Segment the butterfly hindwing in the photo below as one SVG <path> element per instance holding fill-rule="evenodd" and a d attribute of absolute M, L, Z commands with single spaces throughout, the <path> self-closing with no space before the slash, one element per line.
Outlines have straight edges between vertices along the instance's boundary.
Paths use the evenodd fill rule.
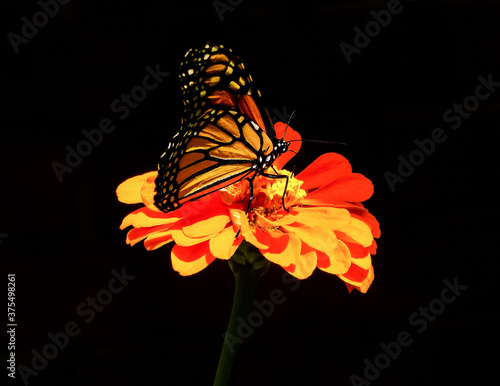
<path fill-rule="evenodd" d="M 181 126 L 185 126 L 199 118 L 207 109 L 216 106 L 222 105 L 234 108 L 253 120 L 264 129 L 264 124 L 258 107 L 261 97 L 260 91 L 254 88 L 253 81 L 244 64 L 230 49 L 223 46 L 207 43 L 202 48 L 189 50 L 181 64 L 180 71 L 181 90 L 183 95 L 184 111 Z"/>

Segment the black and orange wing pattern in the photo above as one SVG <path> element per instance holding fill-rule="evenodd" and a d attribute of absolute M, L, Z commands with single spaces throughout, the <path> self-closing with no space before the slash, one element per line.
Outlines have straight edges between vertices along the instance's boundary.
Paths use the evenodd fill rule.
<path fill-rule="evenodd" d="M 183 96 L 184 112 L 181 125 L 182 127 L 196 120 L 208 109 L 214 106 L 226 106 L 235 108 L 264 128 L 264 124 L 258 106 L 261 95 L 259 91 L 253 87 L 253 80 L 242 61 L 230 49 L 223 46 L 207 43 L 200 49 L 191 49 L 186 53 L 185 58 L 181 63 L 180 72 L 181 89 Z"/>
<path fill-rule="evenodd" d="M 220 46 L 208 43 L 201 49 L 188 51 L 181 65 L 180 79 L 185 109 L 180 130 L 170 142 L 167 149 L 160 159 L 156 181 L 155 205 L 162 211 L 167 212 L 178 208 L 187 201 L 191 201 L 230 185 L 244 178 L 252 178 L 269 166 L 276 157 L 273 141 L 266 132 L 262 118 L 254 98 L 259 98 L 260 92 L 252 90 L 252 81 L 243 64 L 230 50 Z"/>

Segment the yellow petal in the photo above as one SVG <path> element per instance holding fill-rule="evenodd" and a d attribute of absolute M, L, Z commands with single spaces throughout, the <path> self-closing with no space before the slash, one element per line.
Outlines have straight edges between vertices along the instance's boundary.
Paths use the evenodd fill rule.
<path fill-rule="evenodd" d="M 371 245 L 373 241 L 373 236 L 370 229 L 367 224 L 360 220 L 356 218 L 352 217 L 350 224 L 344 227 L 340 228 L 338 232 L 338 237 L 347 241 L 354 242 L 361 244 L 363 247 L 367 247 Z"/>
<path fill-rule="evenodd" d="M 341 275 L 339 276 L 344 282 L 352 285 L 357 288 L 358 288 L 361 293 L 366 293 L 371 285 L 374 279 L 374 270 L 372 266 L 371 266 L 368 271 L 367 277 L 361 282 L 350 280 Z"/>
<path fill-rule="evenodd" d="M 368 269 L 372 266 L 372 262 L 371 255 L 368 253 L 366 257 L 362 258 L 352 259 L 352 263 L 366 270 L 367 269 Z"/>
<path fill-rule="evenodd" d="M 227 260 L 231 258 L 239 246 L 242 241 L 235 239 L 236 234 L 232 227 L 228 227 L 214 237 L 210 239 L 209 244 L 210 251 L 216 258 Z"/>
<path fill-rule="evenodd" d="M 265 258 L 272 262 L 285 267 L 296 262 L 300 254 L 301 248 L 301 241 L 294 233 L 284 233 L 277 230 L 268 232 L 271 237 L 271 245 L 267 250 L 261 251 Z"/>
<path fill-rule="evenodd" d="M 213 235 L 218 233 L 223 230 L 229 221 L 229 217 L 226 215 L 217 215 L 209 218 L 205 220 L 198 221 L 190 225 L 184 226 L 182 229 L 185 235 L 189 237 L 197 238 L 209 235 Z"/>
<path fill-rule="evenodd" d="M 202 242 L 209 240 L 214 235 L 208 235 L 201 237 L 195 238 L 186 236 L 182 229 L 174 229 L 172 232 L 172 236 L 176 244 L 183 247 L 187 247 L 199 244 Z"/>
<path fill-rule="evenodd" d="M 296 235 L 304 242 L 311 247 L 320 251 L 327 253 L 334 250 L 337 245 L 337 238 L 334 233 L 334 232 L 328 229 L 314 226 L 312 227 L 303 225 L 297 226 L 287 226 L 282 227 L 288 232 L 294 233 Z"/>
<path fill-rule="evenodd" d="M 127 204 L 142 203 L 141 190 L 148 177 L 158 173 L 155 171 L 136 176 L 128 179 L 119 185 L 116 191 L 117 196 L 119 201 Z"/>
<path fill-rule="evenodd" d="M 272 220 L 266 217 L 261 214 L 256 212 L 256 218 L 257 216 L 256 224 L 260 227 L 266 228 L 270 228 L 283 225 L 287 225 L 291 224 L 296 221 L 295 217 L 288 214 L 283 215 L 282 217 L 275 220 Z"/>
<path fill-rule="evenodd" d="M 157 249 L 166 244 L 173 241 L 171 237 L 172 231 L 171 229 L 164 231 L 160 231 L 150 235 L 144 240 L 144 244 L 145 248 L 149 251 Z M 164 240 L 159 240 L 159 239 L 163 239 Z"/>
<path fill-rule="evenodd" d="M 292 275 L 296 277 L 301 280 L 308 278 L 313 272 L 317 265 L 317 256 L 314 250 L 310 251 L 310 252 L 300 255 L 295 263 L 296 268 Z"/>
<path fill-rule="evenodd" d="M 295 207 L 290 212 L 291 216 L 298 222 L 302 224 L 318 226 L 319 227 L 326 227 L 333 230 L 338 229 L 347 225 L 350 223 L 351 217 L 349 213 L 346 209 L 342 209 L 329 207 Z"/>
<path fill-rule="evenodd" d="M 143 185 L 141 189 L 141 197 L 142 201 L 146 207 L 154 211 L 161 212 L 154 203 L 154 197 L 156 193 L 156 189 L 155 180 L 158 173 L 154 172 L 149 175 L 146 182 Z"/>
<path fill-rule="evenodd" d="M 160 217 L 156 218 L 147 216 L 145 213 L 139 212 L 132 220 L 131 226 L 132 224 L 135 228 L 148 227 L 166 224 L 172 224 L 178 221 L 180 219 L 175 217 L 170 217 L 164 218 Z M 128 215 L 124 220 L 127 219 Z"/>
<path fill-rule="evenodd" d="M 130 213 L 124 218 L 120 226 L 121 231 L 122 230 L 132 225 L 133 219 L 136 217 L 137 213 Z"/>
<path fill-rule="evenodd" d="M 205 257 L 202 257 L 196 260 L 190 262 L 186 262 L 181 260 L 176 256 L 174 251 L 175 247 L 172 250 L 171 257 L 172 265 L 173 269 L 183 276 L 187 276 L 192 275 L 199 272 L 208 266 L 208 264 Z"/>
<path fill-rule="evenodd" d="M 348 247 L 339 239 L 337 246 L 332 252 L 327 253 L 330 260 L 330 266 L 323 268 L 320 267 L 320 269 L 326 272 L 333 274 L 341 274 L 346 273 L 349 269 L 351 265 L 351 255 Z"/>

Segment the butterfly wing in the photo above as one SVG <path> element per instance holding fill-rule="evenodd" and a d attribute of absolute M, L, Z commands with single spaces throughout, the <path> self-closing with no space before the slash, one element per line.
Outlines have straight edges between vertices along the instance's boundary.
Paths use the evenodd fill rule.
<path fill-rule="evenodd" d="M 253 121 L 236 110 L 225 106 L 212 109 L 204 114 L 191 126 L 189 130 L 179 134 L 169 148 L 160 159 L 159 174 L 156 180 L 155 205 L 163 211 L 170 211 L 179 207 L 187 201 L 191 201 L 230 185 L 246 177 L 251 178 L 257 171 L 254 166 L 258 156 L 268 157 L 273 150 L 273 143 L 264 131 Z"/>
<path fill-rule="evenodd" d="M 265 131 L 265 125 L 258 107 L 261 97 L 260 91 L 254 88 L 252 78 L 242 61 L 228 48 L 210 43 L 206 43 L 202 48 L 189 50 L 181 64 L 180 71 L 181 90 L 183 94 L 184 112 L 181 127 L 197 120 L 206 110 L 215 106 L 225 106 L 234 108 L 257 123 Z"/>
<path fill-rule="evenodd" d="M 194 200 L 245 178 L 255 175 L 255 161 L 258 156 L 265 157 L 273 151 L 274 131 L 268 128 L 267 133 L 257 103 L 260 103 L 260 92 L 253 87 L 252 78 L 241 61 L 230 49 L 223 46 L 207 43 L 202 48 L 189 50 L 181 64 L 180 71 L 181 88 L 183 95 L 184 111 L 180 130 L 174 137 L 159 162 L 156 183 L 155 205 L 165 212 L 178 208 L 186 201 Z"/>

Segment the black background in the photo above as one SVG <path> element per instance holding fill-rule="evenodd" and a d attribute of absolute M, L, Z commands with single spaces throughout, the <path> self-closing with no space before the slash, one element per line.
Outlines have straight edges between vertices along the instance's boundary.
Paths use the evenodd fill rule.
<path fill-rule="evenodd" d="M 499 319 L 496 291 L 499 264 L 494 223 L 498 219 L 496 177 L 500 99 L 498 89 L 454 131 L 443 119 L 443 112 L 475 92 L 479 75 L 500 82 L 500 5 L 493 1 L 402 1 L 403 10 L 348 63 L 339 47 L 341 42 L 353 44 L 355 25 L 363 29 L 373 18 L 369 11 L 385 9 L 386 1 L 272 2 L 245 0 L 219 17 L 211 1 L 158 2 L 70 1 L 15 54 L 6 34 L 21 33 L 23 15 L 30 21 L 40 7 L 35 1 L 2 4 L 1 180 L 0 249 L 2 272 L 16 274 L 17 363 L 31 367 L 33 349 L 40 352 L 50 341 L 47 334 L 61 332 L 69 321 L 75 321 L 82 330 L 38 375 L 29 377 L 29 385 L 210 385 L 213 381 L 233 296 L 233 278 L 226 262 L 216 261 L 195 276 L 182 277 L 172 270 L 168 246 L 149 253 L 139 244 L 130 248 L 118 227 L 123 217 L 137 207 L 117 202 L 114 189 L 127 178 L 156 168 L 157 159 L 178 127 L 182 108 L 177 67 L 186 51 L 209 40 L 225 43 L 243 58 L 265 98 L 267 109 L 297 113 L 291 124 L 304 138 L 347 142 L 347 146 L 305 143 L 294 161 L 298 172 L 323 152 L 335 151 L 347 156 L 355 170 L 373 180 L 376 194 L 365 204 L 381 223 L 382 235 L 374 263 L 376 279 L 367 294 L 349 293 L 340 279 L 318 270 L 295 291 L 281 280 L 283 269 L 274 265 L 263 278 L 255 298 L 265 300 L 273 289 L 282 289 L 287 298 L 244 344 L 238 354 L 232 380 L 233 385 L 351 385 L 350 374 L 364 375 L 365 359 L 372 361 L 381 351 L 380 344 L 394 341 L 399 333 L 407 330 L 414 340 L 371 384 L 376 385 L 422 385 L 455 384 L 472 375 L 477 385 L 497 378 L 495 341 Z M 75 148 L 83 138 L 82 129 L 92 130 L 107 116 L 117 125 L 60 183 L 50 164 L 65 161 L 66 145 Z M 429 138 L 435 127 L 442 127 L 448 138 L 392 192 L 383 174 L 387 171 L 397 173 L 400 155 L 408 159 L 417 139 Z M 113 101 L 142 83 L 146 66 L 156 67 L 171 74 L 123 121 L 109 108 Z M 455 280 L 468 287 L 421 334 L 409 322 L 410 315 L 440 296 L 445 280 Z M 136 278 L 87 324 L 76 307 L 108 286 L 112 269 L 123 270 Z M 4 365 L 8 354 L 5 337 L 1 352 Z"/>

